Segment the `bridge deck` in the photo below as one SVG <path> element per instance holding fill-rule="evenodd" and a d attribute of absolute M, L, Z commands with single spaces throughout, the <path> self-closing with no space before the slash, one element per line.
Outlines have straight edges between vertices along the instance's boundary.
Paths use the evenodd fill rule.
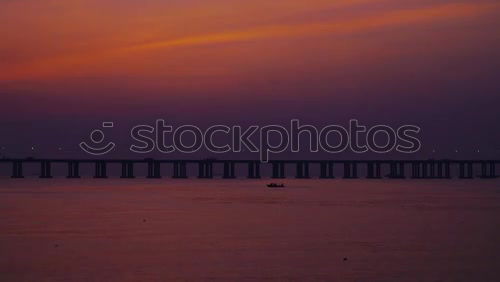
<path fill-rule="evenodd" d="M 162 178 L 161 169 L 162 164 L 173 164 L 172 178 L 188 178 L 188 165 L 198 165 L 198 178 L 214 178 L 214 166 L 223 167 L 223 178 L 236 178 L 235 165 L 240 164 L 247 164 L 248 171 L 247 178 L 261 178 L 261 166 L 272 166 L 272 178 L 287 178 L 285 166 L 293 164 L 296 169 L 295 177 L 303 179 L 311 178 L 311 164 L 319 165 L 319 178 L 335 178 L 334 167 L 343 166 L 343 178 L 350 179 L 359 178 L 359 167 L 363 165 L 366 169 L 366 179 L 379 179 L 384 177 L 396 179 L 404 179 L 409 172 L 414 179 L 447 179 L 452 178 L 452 166 L 458 168 L 455 170 L 460 179 L 469 179 L 475 177 L 474 170 L 479 167 L 481 172 L 477 175 L 481 178 L 497 178 L 496 167 L 500 160 L 454 160 L 446 159 L 436 160 L 432 159 L 426 160 L 275 160 L 265 163 L 255 160 L 228 160 L 208 159 L 198 160 L 164 159 L 39 159 L 32 158 L 18 159 L 5 159 L 0 159 L 0 163 L 10 163 L 12 167 L 12 178 L 24 178 L 23 169 L 24 164 L 38 163 L 40 167 L 40 178 L 52 178 L 52 163 L 66 163 L 68 168 L 67 178 L 80 178 L 80 164 L 94 164 L 95 168 L 94 178 L 108 178 L 107 170 L 108 164 L 121 164 L 121 178 L 135 178 L 134 169 L 135 164 L 147 164 L 147 178 Z M 406 171 L 409 165 L 412 171 Z"/>

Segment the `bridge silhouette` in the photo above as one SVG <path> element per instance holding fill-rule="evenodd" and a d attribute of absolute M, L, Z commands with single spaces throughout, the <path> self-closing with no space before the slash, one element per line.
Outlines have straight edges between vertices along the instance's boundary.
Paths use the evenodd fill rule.
<path fill-rule="evenodd" d="M 198 169 L 197 178 L 208 179 L 214 178 L 214 167 L 223 168 L 222 178 L 229 179 L 238 177 L 235 168 L 237 164 L 247 166 L 247 178 L 254 179 L 261 178 L 262 166 L 270 166 L 272 170 L 270 178 L 282 179 L 287 177 L 285 167 L 290 166 L 295 167 L 295 178 L 304 179 L 311 178 L 311 165 L 319 166 L 319 178 L 328 179 L 339 177 L 347 179 L 355 179 L 361 177 L 359 168 L 363 167 L 365 172 L 363 176 L 369 179 L 379 179 L 383 178 L 400 179 L 410 178 L 415 179 L 451 179 L 454 170 L 459 179 L 470 179 L 475 177 L 486 178 L 496 178 L 496 166 L 500 160 L 436 160 L 432 159 L 426 160 L 275 160 L 265 163 L 255 160 L 222 160 L 214 159 L 192 160 L 142 159 L 137 160 L 131 159 L 36 159 L 32 158 L 18 159 L 0 159 L 0 163 L 12 164 L 12 178 L 24 178 L 23 170 L 24 164 L 38 164 L 40 168 L 39 178 L 52 178 L 52 164 L 67 164 L 67 178 L 80 178 L 80 164 L 92 164 L 95 169 L 94 178 L 108 178 L 108 165 L 121 165 L 121 178 L 135 178 L 134 169 L 135 165 L 141 164 L 147 166 L 146 178 L 162 178 L 161 165 L 171 164 L 172 168 L 171 177 L 180 179 L 189 177 L 187 169 L 188 165 L 195 165 Z M 335 174 L 334 167 L 343 167 L 343 172 Z M 474 170 L 480 167 L 480 173 L 474 176 Z"/>

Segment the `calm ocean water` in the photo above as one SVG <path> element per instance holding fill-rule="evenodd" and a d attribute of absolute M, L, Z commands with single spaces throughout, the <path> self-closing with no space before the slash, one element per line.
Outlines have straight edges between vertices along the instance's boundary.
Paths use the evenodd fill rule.
<path fill-rule="evenodd" d="M 255 280 L 278 281 L 500 281 L 500 180 L 326 180 L 282 180 L 288 186 L 283 189 L 270 189 L 264 186 L 271 180 L 177 180 L 115 179 L 99 180 L 33 179 L 15 180 L 0 178 L 0 281 L 238 281 Z"/>

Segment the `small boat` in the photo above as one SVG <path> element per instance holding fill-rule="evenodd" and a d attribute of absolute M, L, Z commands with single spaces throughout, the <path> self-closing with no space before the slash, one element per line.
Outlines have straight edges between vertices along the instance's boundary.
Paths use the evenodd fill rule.
<path fill-rule="evenodd" d="M 283 184 L 271 183 L 266 185 L 268 186 L 266 187 L 273 188 L 283 188 L 286 186 Z"/>

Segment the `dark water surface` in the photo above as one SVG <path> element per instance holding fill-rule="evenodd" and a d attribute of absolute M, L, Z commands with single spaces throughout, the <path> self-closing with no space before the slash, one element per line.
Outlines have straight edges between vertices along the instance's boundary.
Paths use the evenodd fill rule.
<path fill-rule="evenodd" d="M 268 180 L 146 180 L 138 179 L 132 180 L 0 179 L 0 281 L 199 281 L 212 280 L 237 281 L 254 280 L 277 281 L 500 281 L 500 180 L 284 180 L 286 189 L 271 189 L 264 187 Z"/>

